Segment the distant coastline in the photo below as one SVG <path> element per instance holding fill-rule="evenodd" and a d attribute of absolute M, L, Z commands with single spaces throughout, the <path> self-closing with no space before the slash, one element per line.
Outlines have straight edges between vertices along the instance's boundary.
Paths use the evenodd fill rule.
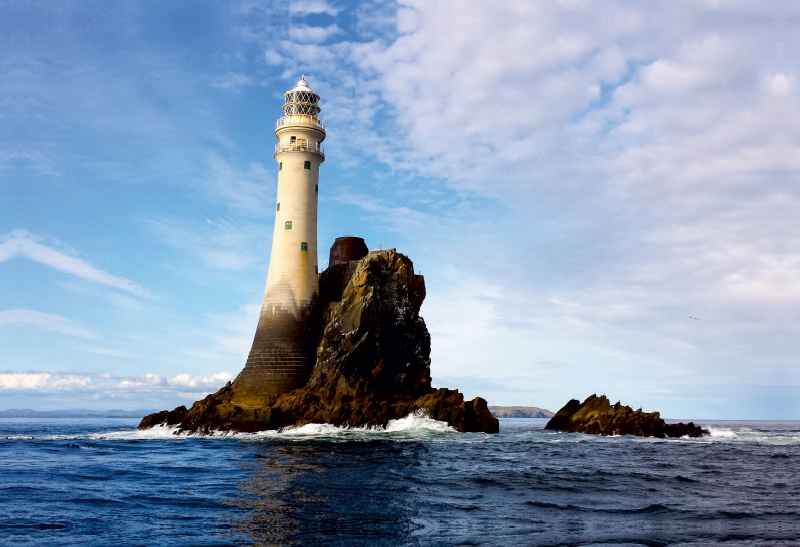
<path fill-rule="evenodd" d="M 551 418 L 555 413 L 544 408 L 523 406 L 488 406 L 490 412 L 497 418 Z"/>
<path fill-rule="evenodd" d="M 8 409 L 0 412 L 0 418 L 90 418 L 141 418 L 155 411 L 151 409 L 122 410 L 120 409 L 102 410 L 74 409 L 40 411 L 29 409 Z M 550 418 L 555 414 L 545 408 L 522 406 L 489 406 L 490 412 L 497 418 Z"/>
<path fill-rule="evenodd" d="M 138 409 L 129 411 L 118 409 L 95 411 L 97 410 L 79 409 L 56 410 L 46 411 L 38 411 L 30 409 L 8 409 L 10 410 L 0 411 L 0 418 L 135 418 L 139 419 L 154 411 L 150 409 Z"/>

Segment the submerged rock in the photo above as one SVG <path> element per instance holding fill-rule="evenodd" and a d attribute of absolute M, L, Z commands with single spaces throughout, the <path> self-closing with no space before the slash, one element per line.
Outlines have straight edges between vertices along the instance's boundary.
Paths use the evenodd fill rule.
<path fill-rule="evenodd" d="M 490 413 L 485 400 L 479 397 L 467 402 L 458 390 L 432 389 L 430 373 L 430 336 L 419 311 L 425 296 L 424 278 L 414 274 L 412 261 L 392 249 L 372 252 L 358 262 L 345 266 L 337 263 L 335 275 L 321 275 L 321 292 L 329 302 L 321 302 L 318 310 L 324 327 L 309 380 L 304 387 L 284 394 L 263 395 L 238 389 L 236 380 L 187 409 L 183 407 L 146 416 L 138 428 L 143 429 L 161 424 L 176 425 L 182 431 L 205 433 L 219 430 L 249 432 L 319 423 L 353 427 L 386 426 L 389 420 L 402 418 L 422 408 L 433 419 L 446 422 L 459 431 L 495 433 L 499 431 L 499 422 Z M 353 272 L 342 293 L 341 271 Z M 335 283 L 326 284 L 325 279 L 335 279 Z"/>
<path fill-rule="evenodd" d="M 645 437 L 700 437 L 709 432 L 691 423 L 666 424 L 658 412 L 645 413 L 640 409 L 634 411 L 631 407 L 622 405 L 618 402 L 612 406 L 605 396 L 592 395 L 582 403 L 576 399 L 571 400 L 550 419 L 544 429 L 566 432 L 576 432 L 603 435 L 635 435 Z"/>

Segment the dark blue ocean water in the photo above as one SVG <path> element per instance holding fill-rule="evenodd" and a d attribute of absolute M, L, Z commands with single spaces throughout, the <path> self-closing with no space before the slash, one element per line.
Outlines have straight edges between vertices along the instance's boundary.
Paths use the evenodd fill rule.
<path fill-rule="evenodd" d="M 177 437 L 167 430 L 137 433 L 134 419 L 0 419 L 0 545 L 176 545 L 185 546 L 292 545 L 446 546 L 643 545 L 800 545 L 800 422 L 710 422 L 713 436 L 700 440 L 659 440 L 543 432 L 544 420 L 501 420 L 501 435 L 460 434 L 446 431 L 442 424 L 418 417 L 405 419 L 383 432 L 344 431 L 326 426 L 310 426 L 284 434 L 195 438 Z"/>

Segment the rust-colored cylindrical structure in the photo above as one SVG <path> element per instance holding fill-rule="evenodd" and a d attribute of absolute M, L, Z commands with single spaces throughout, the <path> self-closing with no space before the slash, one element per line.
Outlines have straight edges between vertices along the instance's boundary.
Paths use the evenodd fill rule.
<path fill-rule="evenodd" d="M 352 236 L 343 236 L 336 239 L 330 250 L 329 263 L 329 267 L 336 264 L 345 263 L 353 261 L 358 261 L 367 256 L 368 249 L 363 238 Z"/>

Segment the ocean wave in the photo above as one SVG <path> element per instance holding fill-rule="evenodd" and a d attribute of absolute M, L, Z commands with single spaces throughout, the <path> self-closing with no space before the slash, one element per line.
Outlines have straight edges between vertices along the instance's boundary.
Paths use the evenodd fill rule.
<path fill-rule="evenodd" d="M 797 428 L 791 427 L 781 431 L 767 430 L 759 427 L 747 426 L 732 427 L 712 426 L 704 426 L 710 433 L 709 437 L 712 442 L 724 442 L 765 444 L 774 445 L 793 445 L 800 444 L 800 432 Z"/>
<path fill-rule="evenodd" d="M 388 433 L 409 432 L 453 433 L 457 431 L 445 422 L 434 420 L 423 410 L 416 410 L 416 411 L 401 419 L 389 421 L 384 431 Z"/>
<path fill-rule="evenodd" d="M 711 438 L 724 438 L 728 439 L 737 438 L 738 436 L 734 431 L 728 428 L 720 428 L 707 426 L 706 428 L 709 432 Z"/>
<path fill-rule="evenodd" d="M 278 430 L 269 430 L 251 433 L 220 431 L 214 431 L 207 434 L 199 434 L 191 432 L 180 432 L 176 426 L 159 425 L 143 430 L 134 429 L 105 432 L 92 434 L 87 437 L 96 440 L 155 440 L 201 438 L 221 438 L 254 441 L 269 439 L 301 440 L 308 439 L 329 439 L 333 440 L 350 439 L 364 439 L 395 438 L 399 439 L 410 438 L 429 438 L 444 434 L 456 433 L 456 430 L 446 423 L 432 419 L 424 410 L 418 410 L 403 418 L 389 421 L 385 427 L 358 427 L 336 426 L 324 423 L 313 423 L 295 427 L 289 427 Z"/>
<path fill-rule="evenodd" d="M 679 511 L 661 504 L 652 504 L 642 507 L 629 507 L 619 508 L 597 507 L 589 507 L 572 504 L 561 504 L 549 502 L 533 501 L 525 501 L 525 505 L 543 509 L 552 509 L 562 511 L 614 514 L 627 515 L 663 513 L 678 513 Z"/>
<path fill-rule="evenodd" d="M 370 439 L 392 437 L 429 437 L 433 435 L 447 433 L 456 433 L 456 430 L 444 422 L 432 419 L 425 410 L 417 410 L 403 418 L 389 421 L 385 427 L 358 427 L 336 426 L 329 424 L 307 424 L 302 426 L 284 428 L 278 431 L 265 431 L 252 434 L 242 433 L 230 434 L 233 436 L 283 438 L 291 439 L 296 438 L 359 438 Z"/>

